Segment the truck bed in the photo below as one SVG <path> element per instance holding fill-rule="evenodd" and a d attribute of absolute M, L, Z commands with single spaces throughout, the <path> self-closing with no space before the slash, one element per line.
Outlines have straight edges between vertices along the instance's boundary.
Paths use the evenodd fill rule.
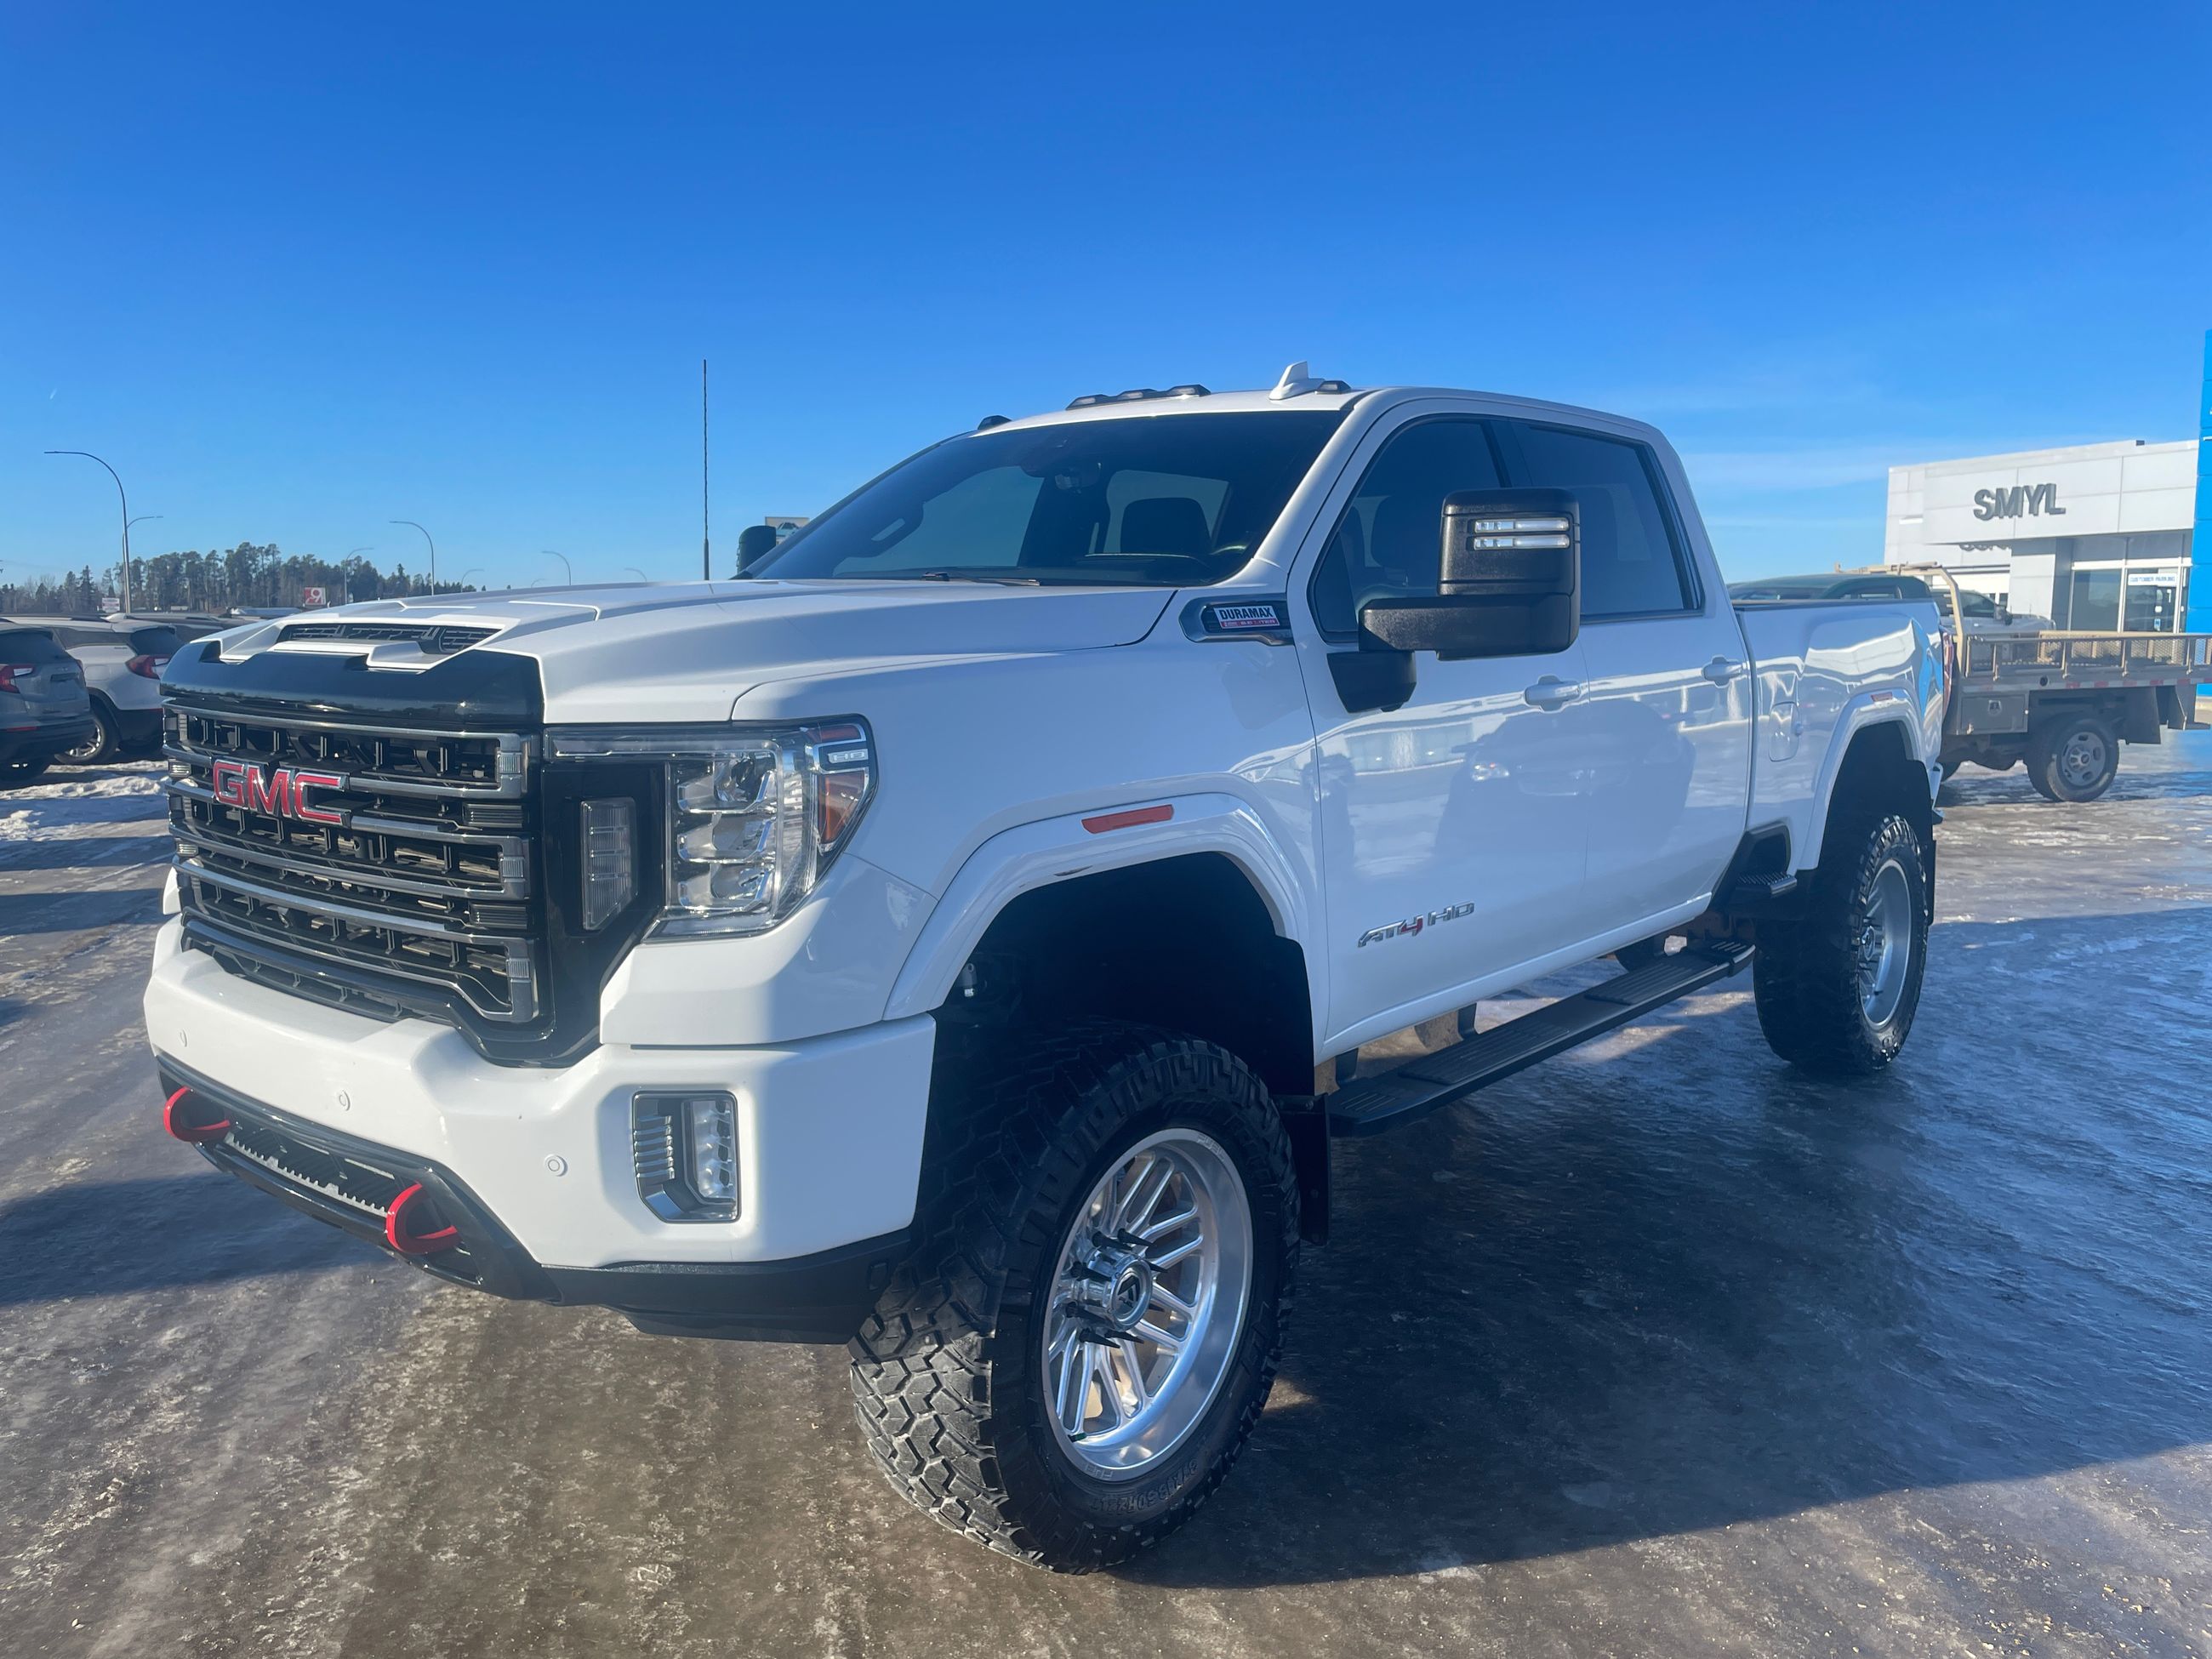
<path fill-rule="evenodd" d="M 1918 726 L 1917 753 L 1933 757 L 1942 739 L 1942 620 L 1937 606 L 1923 600 L 1817 600 L 1744 601 L 1735 605 L 1753 666 L 1755 702 L 1751 790 L 1747 827 L 1753 832 L 1779 824 L 1789 831 L 1792 870 L 1817 865 L 1826 822 L 1819 809 L 1851 737 L 1863 727 L 1886 720 Z"/>

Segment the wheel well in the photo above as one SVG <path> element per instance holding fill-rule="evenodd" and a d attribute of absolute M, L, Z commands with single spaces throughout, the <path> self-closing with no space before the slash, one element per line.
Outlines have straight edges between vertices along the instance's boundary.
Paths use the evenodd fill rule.
<path fill-rule="evenodd" d="M 1194 854 L 1069 879 L 1016 896 L 993 921 L 939 1012 L 940 1018 L 970 1023 L 1050 1026 L 1079 1017 L 1109 1018 L 1148 1024 L 1217 1043 L 1247 1061 L 1274 1093 L 1305 1095 L 1312 1089 L 1311 1013 L 1306 966 L 1299 945 L 1276 934 L 1269 911 L 1245 873 L 1224 854 Z"/>
<path fill-rule="evenodd" d="M 1831 797 L 1822 844 L 1822 859 L 1826 860 L 1827 834 L 1846 817 L 1872 807 L 1886 808 L 1901 812 L 1912 824 L 1923 845 L 1930 892 L 1933 889 L 1935 811 L 1928 773 L 1911 753 L 1903 722 L 1887 720 L 1863 728 L 1853 736 L 1839 768 Z"/>

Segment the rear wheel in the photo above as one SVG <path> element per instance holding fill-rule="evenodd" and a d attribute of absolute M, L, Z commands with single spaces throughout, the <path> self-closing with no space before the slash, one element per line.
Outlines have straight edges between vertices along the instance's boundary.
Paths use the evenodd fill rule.
<path fill-rule="evenodd" d="M 2115 778 L 2118 762 L 2118 737 L 2106 722 L 2095 715 L 2084 714 L 2054 720 L 2032 732 L 2027 754 L 2028 779 L 2039 793 L 2054 801 L 2084 802 L 2094 800 L 2106 793 Z"/>
<path fill-rule="evenodd" d="M 120 747 L 112 717 L 95 702 L 92 709 L 94 731 L 86 739 L 64 753 L 61 758 L 65 763 L 80 766 L 99 764 L 112 759 L 119 752 Z"/>
<path fill-rule="evenodd" d="M 1912 1024 L 1923 981 L 1929 916 L 1926 866 L 1917 834 L 1905 817 L 1893 813 L 1855 817 L 1832 826 L 1802 917 L 1761 926 L 1753 988 L 1761 1028 L 1775 1054 L 1802 1069 L 1829 1076 L 1867 1075 L 1887 1066 L 1902 1047 Z"/>
<path fill-rule="evenodd" d="M 1266 1089 L 1239 1060 L 1212 1044 L 1105 1022 L 998 1049 L 951 1079 L 924 1169 L 924 1243 L 894 1279 L 850 1349 L 855 1407 L 872 1453 L 902 1495 L 942 1522 L 1005 1553 L 1058 1571 L 1085 1571 L 1116 1563 L 1181 1525 L 1219 1483 L 1241 1450 L 1272 1384 L 1297 1249 L 1297 1195 L 1288 1140 Z"/>

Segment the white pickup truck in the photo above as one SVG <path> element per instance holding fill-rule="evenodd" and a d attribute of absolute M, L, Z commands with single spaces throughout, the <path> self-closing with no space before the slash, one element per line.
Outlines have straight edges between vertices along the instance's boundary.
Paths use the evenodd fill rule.
<path fill-rule="evenodd" d="M 1270 1391 L 1300 1245 L 1325 1237 L 1331 1139 L 1401 1123 L 1753 963 L 1759 1018 L 1779 1055 L 1820 1073 L 1871 1073 L 1895 1056 L 1912 1021 L 1923 969 L 1944 684 L 1936 613 L 1924 603 L 1732 608 L 1674 452 L 1649 426 L 1572 407 L 1446 389 L 1355 389 L 1291 368 L 1271 392 L 1129 391 L 944 439 L 823 513 L 740 580 L 374 603 L 263 623 L 180 648 L 165 674 L 174 876 L 144 1008 L 171 1133 L 246 1182 L 453 1280 L 506 1296 L 615 1308 L 652 1333 L 848 1343 L 860 1424 L 892 1483 L 939 1521 L 1024 1560 L 1073 1571 L 1115 1562 L 1178 1525 L 1226 1474 Z M 1564 968 L 1609 959 L 1593 987 L 1504 1024 L 1474 1018 L 1480 1000 Z M 1359 1074 L 1360 1044 L 1455 1012 L 1462 1040 L 1392 1071 Z"/>

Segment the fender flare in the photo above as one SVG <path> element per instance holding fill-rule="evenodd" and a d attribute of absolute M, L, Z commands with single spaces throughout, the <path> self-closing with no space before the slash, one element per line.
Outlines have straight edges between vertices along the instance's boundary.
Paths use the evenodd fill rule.
<path fill-rule="evenodd" d="M 890 1021 L 933 1012 L 950 995 L 961 969 L 1006 906 L 1023 894 L 1076 878 L 1200 853 L 1224 854 L 1243 873 L 1265 906 L 1277 935 L 1300 945 L 1308 963 L 1309 1020 L 1325 1002 L 1322 988 L 1314 981 L 1326 957 L 1316 950 L 1317 918 L 1292 861 L 1249 805 L 1226 793 L 1145 797 L 1113 808 L 1032 821 L 993 835 L 973 851 L 948 885 L 902 963 L 882 1018 Z M 1170 811 L 1155 821 L 1101 825 L 1163 807 Z"/>
<path fill-rule="evenodd" d="M 1900 726 L 1908 756 L 1929 775 L 1930 804 L 1941 781 L 1940 767 L 1933 760 L 1941 743 L 1932 746 L 1911 702 L 1905 693 L 1893 690 L 1877 690 L 1860 693 L 1845 703 L 1835 724 L 1819 772 L 1803 843 L 1794 849 L 1793 867 L 1804 871 L 1819 866 L 1835 789 L 1845 758 L 1861 733 L 1887 724 Z"/>

